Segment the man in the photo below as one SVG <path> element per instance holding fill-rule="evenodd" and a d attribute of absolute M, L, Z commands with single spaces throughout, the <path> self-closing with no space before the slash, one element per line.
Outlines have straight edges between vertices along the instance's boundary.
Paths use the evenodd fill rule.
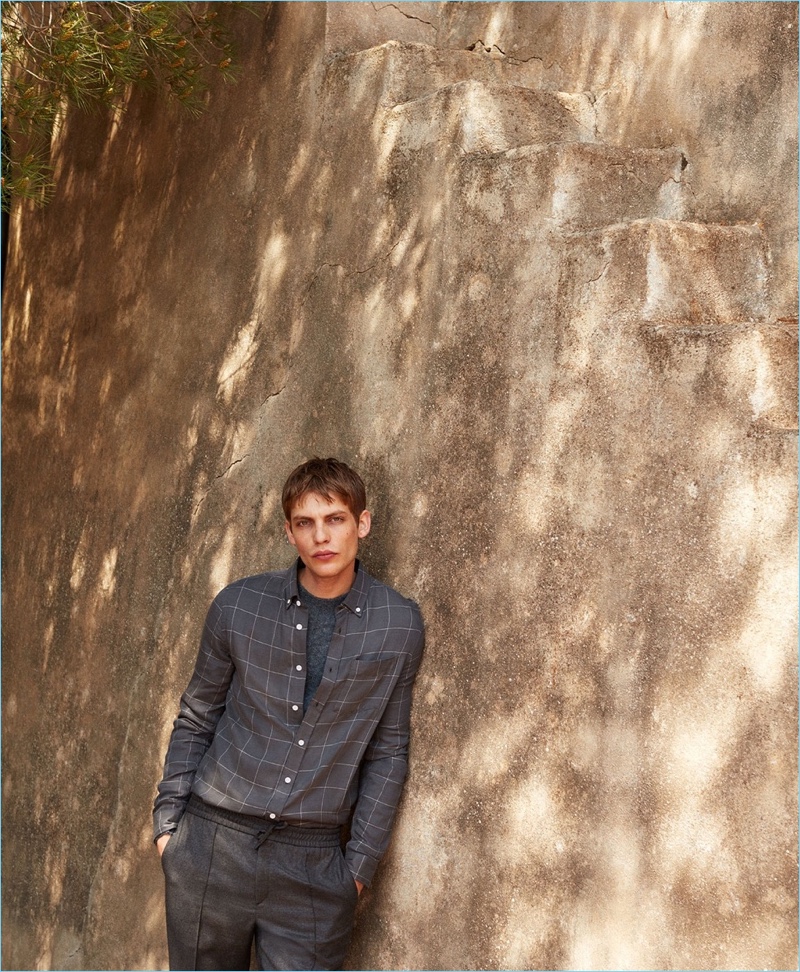
<path fill-rule="evenodd" d="M 358 540 L 366 537 L 372 524 L 360 475 L 337 459 L 312 459 L 293 470 L 283 489 L 286 537 L 300 555 L 292 568 L 238 580 L 219 593 L 209 609 L 194 673 L 180 704 L 154 806 L 154 832 L 165 875 L 170 969 L 249 969 L 253 940 L 259 969 L 341 969 L 347 951 L 358 894 L 369 884 L 386 846 L 406 775 L 412 685 L 423 653 L 424 629 L 417 605 L 368 575 L 357 561 Z M 349 822 L 349 839 L 342 851 L 342 830 Z"/>

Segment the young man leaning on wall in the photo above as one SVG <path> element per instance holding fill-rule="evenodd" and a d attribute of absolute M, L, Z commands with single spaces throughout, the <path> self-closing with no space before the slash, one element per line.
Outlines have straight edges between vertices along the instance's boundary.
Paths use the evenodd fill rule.
<path fill-rule="evenodd" d="M 291 568 L 244 578 L 223 589 L 213 601 L 206 620 L 194 674 L 181 700 L 154 806 L 154 833 L 165 876 L 170 969 L 248 970 L 253 940 L 260 970 L 340 969 L 348 948 L 357 897 L 369 883 L 386 848 L 406 774 L 412 686 L 423 652 L 424 628 L 417 605 L 367 574 L 357 560 L 358 541 L 369 533 L 371 524 L 362 477 L 338 459 L 312 459 L 293 470 L 282 491 L 286 535 L 300 556 Z M 342 851 L 342 829 L 350 823 L 350 838 Z"/>

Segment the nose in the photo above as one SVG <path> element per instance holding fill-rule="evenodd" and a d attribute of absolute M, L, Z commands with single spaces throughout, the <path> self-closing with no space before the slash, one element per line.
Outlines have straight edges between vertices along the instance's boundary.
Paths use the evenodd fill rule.
<path fill-rule="evenodd" d="M 324 544 L 329 538 L 329 534 L 328 527 L 324 520 L 315 524 L 314 531 L 314 542 L 318 544 Z"/>

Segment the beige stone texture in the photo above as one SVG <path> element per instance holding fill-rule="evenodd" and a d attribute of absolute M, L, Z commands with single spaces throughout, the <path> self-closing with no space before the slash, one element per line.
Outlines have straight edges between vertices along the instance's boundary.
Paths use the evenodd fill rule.
<path fill-rule="evenodd" d="M 166 969 L 161 870 L 151 840 L 150 810 L 180 692 L 188 681 L 207 604 L 230 579 L 292 562 L 282 531 L 279 492 L 287 472 L 307 455 L 338 455 L 364 471 L 375 527 L 362 552 L 366 567 L 421 603 L 429 640 L 416 687 L 410 776 L 389 854 L 359 905 L 349 969 L 784 969 L 797 967 L 797 6 L 787 3 L 592 3 L 279 3 L 227 11 L 242 68 L 239 85 L 215 88 L 199 120 L 138 93 L 118 117 L 68 115 L 54 147 L 59 191 L 47 209 L 14 209 L 3 308 L 3 968 L 13 969 Z"/>

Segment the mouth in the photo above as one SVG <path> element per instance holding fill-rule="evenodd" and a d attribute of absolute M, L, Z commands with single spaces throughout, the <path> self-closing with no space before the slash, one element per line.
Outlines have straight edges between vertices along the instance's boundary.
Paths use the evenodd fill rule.
<path fill-rule="evenodd" d="M 327 561 L 335 557 L 336 553 L 332 551 L 321 551 L 312 555 L 314 560 L 323 561 Z"/>

